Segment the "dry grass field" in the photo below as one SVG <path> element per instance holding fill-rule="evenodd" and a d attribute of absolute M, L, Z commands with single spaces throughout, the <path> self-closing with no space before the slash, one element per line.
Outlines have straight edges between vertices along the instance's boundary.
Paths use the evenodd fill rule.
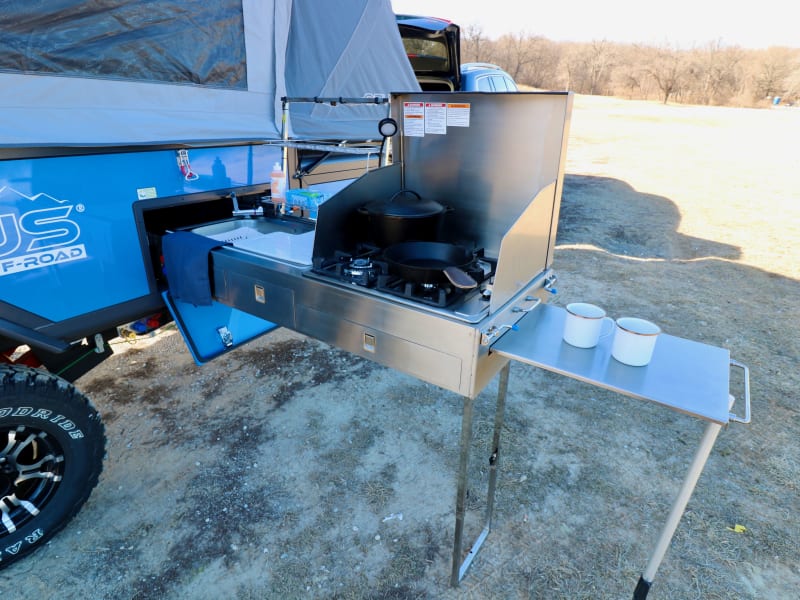
<path fill-rule="evenodd" d="M 109 440 L 105 471 L 87 505 L 64 531 L 34 555 L 0 573 L 0 598 L 235 599 L 629 599 L 646 563 L 704 426 L 694 418 L 518 364 L 512 364 L 494 528 L 458 591 L 448 587 L 461 398 L 282 329 L 200 368 L 195 366 L 178 336 L 167 332 L 149 343 L 129 347 L 77 382 L 103 413 Z M 799 109 L 758 110 L 679 106 L 593 97 L 575 97 L 555 264 L 559 277 L 557 305 L 579 300 L 602 304 L 612 316 L 633 315 L 656 321 L 667 333 L 731 349 L 731 356 L 751 367 L 753 422 L 724 427 L 650 592 L 650 599 L 794 599 L 800 589 L 800 444 L 800 368 L 800 201 Z M 467 537 L 479 531 L 496 381 L 477 398 Z M 741 377 L 733 372 L 731 392 L 741 397 Z"/>

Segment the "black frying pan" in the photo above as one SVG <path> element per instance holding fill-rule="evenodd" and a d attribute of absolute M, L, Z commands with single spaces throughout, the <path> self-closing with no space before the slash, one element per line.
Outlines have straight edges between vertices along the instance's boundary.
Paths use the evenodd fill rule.
<path fill-rule="evenodd" d="M 446 243 L 419 241 L 397 243 L 388 247 L 384 252 L 384 259 L 399 276 L 418 283 L 441 283 L 448 281 L 457 288 L 464 289 L 472 289 L 478 285 L 476 281 L 462 270 L 473 262 L 474 254 L 461 246 Z"/>

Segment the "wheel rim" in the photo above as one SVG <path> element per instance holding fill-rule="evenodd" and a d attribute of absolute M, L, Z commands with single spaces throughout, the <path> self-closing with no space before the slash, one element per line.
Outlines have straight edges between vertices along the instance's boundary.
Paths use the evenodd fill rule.
<path fill-rule="evenodd" d="M 11 427 L 0 428 L 0 538 L 12 533 L 37 516 L 55 494 L 63 478 L 64 463 L 63 448 L 52 436 L 41 430 L 20 425 Z"/>

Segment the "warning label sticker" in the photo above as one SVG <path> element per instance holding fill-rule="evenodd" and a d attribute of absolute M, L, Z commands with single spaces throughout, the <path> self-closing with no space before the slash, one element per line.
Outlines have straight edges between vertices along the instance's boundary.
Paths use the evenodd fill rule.
<path fill-rule="evenodd" d="M 404 106 L 403 125 L 404 135 L 412 137 L 424 137 L 425 131 L 425 110 L 423 102 L 404 102 Z"/>
<path fill-rule="evenodd" d="M 403 132 L 405 136 L 414 137 L 423 137 L 428 134 L 446 135 L 448 127 L 470 127 L 470 111 L 471 107 L 469 103 L 423 102 L 403 102 Z"/>

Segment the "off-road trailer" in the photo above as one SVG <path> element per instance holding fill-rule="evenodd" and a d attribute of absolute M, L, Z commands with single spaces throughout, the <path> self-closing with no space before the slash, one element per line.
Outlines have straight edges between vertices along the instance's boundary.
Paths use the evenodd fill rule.
<path fill-rule="evenodd" d="M 270 192 L 270 174 L 277 161 L 289 176 L 289 188 L 318 187 L 357 177 L 377 164 L 378 121 L 387 115 L 387 99 L 393 90 L 419 90 L 403 47 L 389 1 L 356 0 L 326 4 L 305 0 L 166 0 L 144 3 L 133 0 L 106 0 L 100 10 L 79 0 L 49 6 L 21 1 L 5 2 L 0 17 L 0 568 L 39 548 L 80 509 L 99 479 L 105 447 L 104 429 L 96 408 L 70 383 L 112 354 L 108 343 L 124 324 L 144 331 L 171 321 L 162 294 L 168 288 L 161 264 L 160 241 L 165 232 L 263 209 Z M 333 97 L 333 102 L 283 102 L 288 95 L 309 98 Z M 296 212 L 285 219 L 310 226 L 306 215 Z M 258 333 L 275 326 L 260 319 L 252 319 Z"/>

